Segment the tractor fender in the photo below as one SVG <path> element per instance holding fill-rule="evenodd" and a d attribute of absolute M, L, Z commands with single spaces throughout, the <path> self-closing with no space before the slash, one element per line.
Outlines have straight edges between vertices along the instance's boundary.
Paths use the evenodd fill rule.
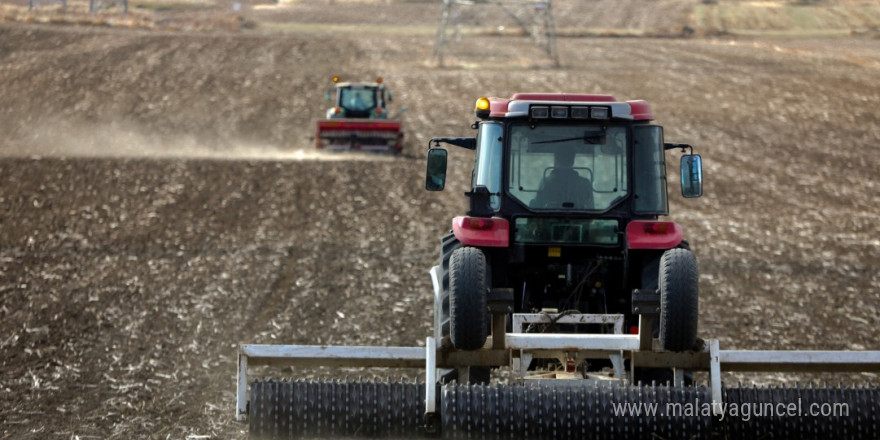
<path fill-rule="evenodd" d="M 681 226 L 675 222 L 659 221 L 650 221 L 636 220 L 630 222 L 626 228 L 626 234 L 627 244 L 629 249 L 648 249 L 663 250 L 675 248 L 683 241 L 683 230 Z"/>
<path fill-rule="evenodd" d="M 509 238 L 510 228 L 508 220 L 498 217 L 484 218 L 486 217 L 476 217 L 460 216 L 454 218 L 452 222 L 454 236 L 464 245 L 478 247 L 509 247 Z"/>

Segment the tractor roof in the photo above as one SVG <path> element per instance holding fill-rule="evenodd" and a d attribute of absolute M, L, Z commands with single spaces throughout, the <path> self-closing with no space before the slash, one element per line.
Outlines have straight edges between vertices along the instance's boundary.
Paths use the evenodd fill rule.
<path fill-rule="evenodd" d="M 383 88 L 385 84 L 373 82 L 337 82 L 334 87 L 340 88 L 344 88 L 353 86 L 357 87 L 370 88 Z"/>
<path fill-rule="evenodd" d="M 528 117 L 530 107 L 534 105 L 547 106 L 583 107 L 598 106 L 610 108 L 611 119 L 634 120 L 640 120 L 645 121 L 654 119 L 650 106 L 645 100 L 617 101 L 612 95 L 588 94 L 544 93 L 518 93 L 509 98 L 488 98 L 489 104 L 489 118 L 511 118 Z"/>
<path fill-rule="evenodd" d="M 382 77 L 377 77 L 374 82 L 350 82 L 352 81 L 341 82 L 340 76 L 334 76 L 332 80 L 336 87 L 339 88 L 352 87 L 350 86 L 369 88 L 383 88 L 384 86 Z"/>

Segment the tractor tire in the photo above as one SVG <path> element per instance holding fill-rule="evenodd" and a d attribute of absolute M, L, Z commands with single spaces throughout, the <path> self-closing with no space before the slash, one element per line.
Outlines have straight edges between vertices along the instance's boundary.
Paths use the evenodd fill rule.
<path fill-rule="evenodd" d="M 445 338 L 451 345 L 450 333 L 450 314 L 449 263 L 453 252 L 463 246 L 451 232 L 441 237 L 440 262 L 440 290 L 439 295 L 436 299 L 434 318 L 435 337 L 440 345 Z M 467 384 L 488 384 L 490 380 L 490 369 L 486 367 L 462 367 L 467 369 Z M 441 383 L 464 382 L 457 369 L 438 369 L 438 378 Z"/>
<path fill-rule="evenodd" d="M 634 378 L 635 383 L 648 384 L 664 384 L 671 383 L 674 378 L 673 370 L 669 368 L 660 368 L 636 367 L 634 373 Z M 642 267 L 641 274 L 641 289 L 658 290 L 660 256 L 648 260 Z M 659 320 L 655 320 L 652 330 L 653 337 L 659 337 Z"/>
<path fill-rule="evenodd" d="M 440 345 L 444 337 L 449 337 L 450 333 L 449 274 L 449 262 L 453 252 L 463 246 L 457 238 L 451 232 L 441 238 L 440 263 L 440 293 L 438 298 L 436 298 L 434 322 L 435 338 Z"/>
<path fill-rule="evenodd" d="M 468 247 L 462 247 L 453 252 L 450 259 L 449 282 L 450 337 L 452 344 L 456 349 L 465 350 L 475 350 L 481 348 L 485 345 L 488 335 L 487 295 L 489 287 L 486 258 L 482 251 L 476 248 Z"/>
<path fill-rule="evenodd" d="M 671 351 L 685 351 L 693 349 L 696 344 L 698 320 L 698 268 L 696 259 L 693 253 L 685 249 L 677 248 L 668 250 L 661 256 L 659 271 L 659 287 L 661 298 L 660 329 L 660 339 L 664 349 Z"/>

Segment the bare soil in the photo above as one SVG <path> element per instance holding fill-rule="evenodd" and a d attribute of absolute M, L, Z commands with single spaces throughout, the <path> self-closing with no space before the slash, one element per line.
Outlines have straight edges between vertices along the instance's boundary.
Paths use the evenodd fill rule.
<path fill-rule="evenodd" d="M 100 438 L 243 438 L 246 427 L 233 421 L 235 362 L 239 343 L 421 345 L 431 331 L 431 285 L 427 270 L 437 261 L 439 236 L 449 229 L 449 218 L 464 211 L 471 153 L 453 150 L 449 189 L 439 194 L 423 192 L 423 149 L 430 136 L 467 136 L 476 96 L 506 96 L 519 91 L 599 92 L 651 102 L 669 141 L 691 142 L 704 157 L 707 192 L 702 199 L 681 200 L 671 172 L 671 219 L 682 224 L 701 265 L 700 337 L 721 339 L 722 348 L 878 349 L 880 287 L 879 85 L 880 49 L 875 40 L 855 38 L 829 40 L 560 38 L 561 68 L 553 69 L 526 37 L 474 36 L 455 45 L 447 68 L 431 65 L 432 37 L 406 32 L 324 34 L 162 30 L 0 23 L 0 431 L 3 439 Z M 308 138 L 325 104 L 322 96 L 333 74 L 353 79 L 383 76 L 405 114 L 407 150 L 400 158 L 316 154 Z M 793 376 L 761 375 L 757 382 L 797 380 Z M 876 381 L 876 375 L 843 376 L 844 381 Z M 437 5 L 425 3 L 418 15 L 432 17 Z"/>

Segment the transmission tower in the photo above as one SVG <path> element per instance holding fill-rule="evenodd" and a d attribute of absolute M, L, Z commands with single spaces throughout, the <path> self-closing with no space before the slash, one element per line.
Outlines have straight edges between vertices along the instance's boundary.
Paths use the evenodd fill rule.
<path fill-rule="evenodd" d="M 482 6 L 499 8 L 506 16 L 510 17 L 523 32 L 530 36 L 538 47 L 542 49 L 552 62 L 554 67 L 560 66 L 556 42 L 556 28 L 553 16 L 551 0 L 442 0 L 442 6 L 437 28 L 433 57 L 438 65 L 442 67 L 444 60 L 444 52 L 451 39 L 459 40 L 463 37 L 460 29 L 466 17 L 471 16 L 463 12 L 468 8 Z"/>

